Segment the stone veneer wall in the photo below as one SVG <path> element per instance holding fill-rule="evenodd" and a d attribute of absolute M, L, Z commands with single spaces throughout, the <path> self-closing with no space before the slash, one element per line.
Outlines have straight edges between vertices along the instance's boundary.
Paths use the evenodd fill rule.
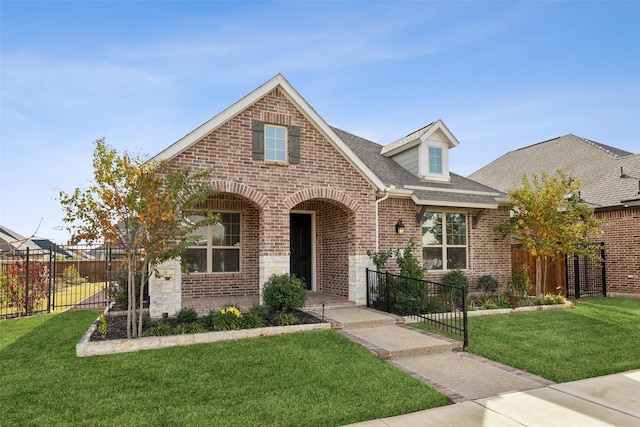
<path fill-rule="evenodd" d="M 158 268 L 161 277 L 156 277 L 153 273 L 149 278 L 150 316 L 151 318 L 161 318 L 163 313 L 167 313 L 172 316 L 176 314 L 181 308 L 181 289 L 182 277 L 180 260 L 171 260 L 161 264 Z"/>

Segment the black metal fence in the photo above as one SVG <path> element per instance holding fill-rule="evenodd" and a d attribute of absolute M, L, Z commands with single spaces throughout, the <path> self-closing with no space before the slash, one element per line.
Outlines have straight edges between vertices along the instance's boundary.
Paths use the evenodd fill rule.
<path fill-rule="evenodd" d="M 567 292 L 567 296 L 573 298 L 578 299 L 582 297 L 595 296 L 607 297 L 607 288 L 604 243 L 599 243 L 601 260 L 597 262 L 587 256 L 575 256 L 571 257 L 567 256 L 565 260 Z"/>
<path fill-rule="evenodd" d="M 447 285 L 429 281 L 412 278 L 366 269 L 367 291 L 367 307 L 369 307 L 403 316 L 414 316 L 420 321 L 425 322 L 438 329 L 462 336 L 464 341 L 464 347 L 468 347 L 467 295 L 468 291 L 467 287 Z"/>
<path fill-rule="evenodd" d="M 121 267 L 122 261 L 112 261 L 112 250 L 107 246 L 62 246 L 54 245 L 47 249 L 39 249 L 12 250 L 0 255 L 0 318 L 18 317 L 74 308 L 104 307 L 108 298 L 107 291 L 110 284 L 111 273 Z"/>

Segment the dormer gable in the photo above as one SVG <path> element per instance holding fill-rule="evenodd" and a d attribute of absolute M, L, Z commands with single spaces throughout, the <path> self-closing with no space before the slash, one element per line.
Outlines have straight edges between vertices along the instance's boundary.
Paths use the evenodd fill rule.
<path fill-rule="evenodd" d="M 421 178 L 432 181 L 450 182 L 448 151 L 458 145 L 458 141 L 446 126 L 442 120 L 438 120 L 382 148 L 381 154 L 392 159 L 409 172 Z"/>

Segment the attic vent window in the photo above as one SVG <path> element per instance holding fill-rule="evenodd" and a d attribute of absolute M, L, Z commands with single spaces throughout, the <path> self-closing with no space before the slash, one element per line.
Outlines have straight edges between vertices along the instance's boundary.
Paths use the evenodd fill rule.
<path fill-rule="evenodd" d="M 429 174 L 442 174 L 442 149 L 437 147 L 429 147 Z"/>

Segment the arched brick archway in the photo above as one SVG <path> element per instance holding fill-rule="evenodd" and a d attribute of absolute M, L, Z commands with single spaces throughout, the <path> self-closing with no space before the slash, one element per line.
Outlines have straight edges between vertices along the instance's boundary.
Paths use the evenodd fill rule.
<path fill-rule="evenodd" d="M 287 209 L 291 210 L 297 205 L 308 200 L 317 199 L 321 199 L 333 201 L 345 206 L 350 211 L 355 212 L 360 209 L 360 204 L 355 200 L 346 194 L 335 189 L 324 187 L 316 187 L 307 189 L 301 190 L 291 195 L 284 200 L 284 204 Z"/>
<path fill-rule="evenodd" d="M 242 183 L 231 181 L 215 180 L 210 182 L 213 189 L 221 193 L 228 193 L 238 195 L 246 198 L 253 202 L 261 209 L 266 208 L 269 203 L 269 200 L 266 196 L 255 189 Z"/>

